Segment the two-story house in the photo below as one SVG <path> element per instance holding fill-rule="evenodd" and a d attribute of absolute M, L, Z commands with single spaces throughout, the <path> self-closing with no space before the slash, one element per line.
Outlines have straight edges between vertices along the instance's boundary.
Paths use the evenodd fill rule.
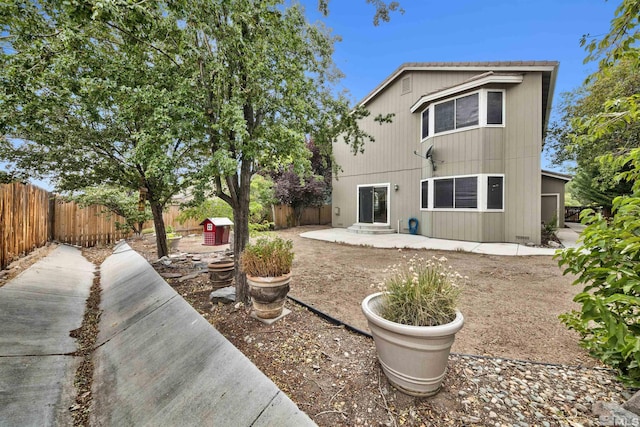
<path fill-rule="evenodd" d="M 417 233 L 429 237 L 484 242 L 540 243 L 541 223 L 555 215 L 561 226 L 564 207 L 564 183 L 569 179 L 563 175 L 541 171 L 541 150 L 546 131 L 559 63 L 554 61 L 511 61 L 505 62 L 431 63 L 406 63 L 400 67 L 360 102 L 372 113 L 360 124 L 376 140 L 366 144 L 364 154 L 354 155 L 345 144 L 335 144 L 334 150 L 335 159 L 342 170 L 333 181 L 333 203 L 332 226 L 347 227 L 355 231 L 397 231 L 405 233 L 417 227 Z M 378 124 L 373 117 L 394 113 L 393 123 Z"/>

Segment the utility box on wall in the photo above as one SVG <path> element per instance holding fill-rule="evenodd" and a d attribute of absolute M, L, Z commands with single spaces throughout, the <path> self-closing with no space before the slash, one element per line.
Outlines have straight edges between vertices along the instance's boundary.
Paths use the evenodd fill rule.
<path fill-rule="evenodd" d="M 227 218 L 208 218 L 199 224 L 203 227 L 204 242 L 203 245 L 211 246 L 227 244 L 229 243 L 229 237 L 230 229 L 234 222 Z"/>

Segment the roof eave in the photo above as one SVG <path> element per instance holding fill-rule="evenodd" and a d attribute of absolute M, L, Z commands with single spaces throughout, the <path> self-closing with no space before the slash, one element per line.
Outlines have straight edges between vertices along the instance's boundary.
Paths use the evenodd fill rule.
<path fill-rule="evenodd" d="M 523 82 L 523 75 L 491 75 L 475 80 L 471 81 L 423 96 L 410 108 L 411 114 L 421 108 L 424 104 L 437 99 L 453 95 L 490 84 L 498 83 L 503 84 L 518 84 Z"/>
<path fill-rule="evenodd" d="M 558 62 L 552 61 L 542 61 L 538 64 L 534 62 L 505 62 L 489 63 L 461 65 L 443 63 L 438 65 L 421 65 L 417 63 L 406 63 L 401 65 L 376 88 L 371 92 L 361 101 L 357 104 L 364 106 L 381 92 L 399 76 L 404 73 L 410 71 L 493 71 L 497 72 L 518 71 L 525 72 L 529 71 L 550 72 L 554 75 L 552 79 L 555 85 L 555 75 L 554 70 L 557 70 Z"/>

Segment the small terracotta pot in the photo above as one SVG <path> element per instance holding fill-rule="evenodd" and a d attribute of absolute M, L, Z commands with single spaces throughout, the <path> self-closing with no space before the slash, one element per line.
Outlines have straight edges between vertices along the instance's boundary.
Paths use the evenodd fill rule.
<path fill-rule="evenodd" d="M 247 281 L 249 285 L 249 293 L 252 299 L 252 304 L 257 317 L 264 319 L 272 319 L 281 315 L 283 310 L 286 298 L 290 288 L 289 285 L 291 278 L 291 272 L 284 275 L 276 277 L 264 277 L 247 275 Z"/>
<path fill-rule="evenodd" d="M 209 277 L 214 290 L 230 286 L 233 280 L 235 268 L 233 259 L 223 259 L 221 260 L 215 260 L 208 264 Z"/>

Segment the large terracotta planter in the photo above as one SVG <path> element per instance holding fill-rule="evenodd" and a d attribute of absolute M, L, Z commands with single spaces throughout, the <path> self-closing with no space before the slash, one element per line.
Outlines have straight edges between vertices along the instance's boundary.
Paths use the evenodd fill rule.
<path fill-rule="evenodd" d="M 384 372 L 391 383 L 401 391 L 410 395 L 423 397 L 434 395 L 439 391 L 446 372 L 449 353 L 457 332 L 462 328 L 464 321 L 462 314 L 458 311 L 453 322 L 438 326 L 411 326 L 395 323 L 385 319 L 378 315 L 377 307 L 383 294 L 382 292 L 367 296 L 362 303 L 362 309 L 367 320 L 375 342 L 379 360 Z"/>
<path fill-rule="evenodd" d="M 216 260 L 208 264 L 208 270 L 211 283 L 214 290 L 230 286 L 234 277 L 234 260 L 229 258 L 226 259 Z"/>
<path fill-rule="evenodd" d="M 249 291 L 256 316 L 263 319 L 271 319 L 276 318 L 282 314 L 286 298 L 289 291 L 289 285 L 291 278 L 291 272 L 284 275 L 276 277 L 263 277 L 247 275 L 247 281 L 249 285 Z"/>

